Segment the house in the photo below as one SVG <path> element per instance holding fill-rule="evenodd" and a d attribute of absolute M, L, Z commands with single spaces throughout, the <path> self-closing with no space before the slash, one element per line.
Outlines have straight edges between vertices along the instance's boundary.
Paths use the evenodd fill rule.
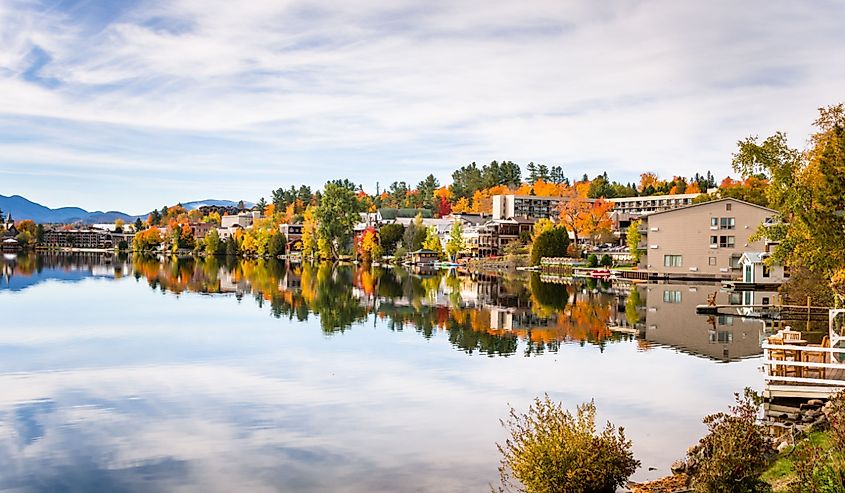
<path fill-rule="evenodd" d="M 431 264 L 438 261 L 439 259 L 438 253 L 434 251 L 425 249 L 421 249 L 416 251 L 408 253 L 408 259 L 410 263 L 415 264 Z"/>
<path fill-rule="evenodd" d="M 249 212 L 243 212 L 233 215 L 221 216 L 221 228 L 230 228 L 235 226 L 239 226 L 243 228 L 248 228 L 252 226 L 254 222 L 264 217 L 260 211 L 253 211 Z"/>
<path fill-rule="evenodd" d="M 652 213 L 644 216 L 639 230 L 642 236 L 640 245 L 641 255 L 641 267 L 652 273 L 660 275 L 679 277 L 704 277 L 730 279 L 738 276 L 742 253 L 764 250 L 764 240 L 750 241 L 751 237 L 763 223 L 769 224 L 777 214 L 775 210 L 732 198 L 725 198 L 689 206 Z"/>
<path fill-rule="evenodd" d="M 20 246 L 19 241 L 12 237 L 6 237 L 2 240 L 0 248 L 4 252 L 15 252 L 19 250 Z"/>
<path fill-rule="evenodd" d="M 303 224 L 279 224 L 280 232 L 286 237 L 286 252 L 295 252 L 302 251 L 303 247 L 302 238 L 303 228 Z"/>
<path fill-rule="evenodd" d="M 783 284 L 789 277 L 789 271 L 779 264 L 771 265 L 767 265 L 765 261 L 770 255 L 770 253 L 764 252 L 746 252 L 741 255 L 739 263 L 742 274 L 742 282 L 754 284 Z"/>
<path fill-rule="evenodd" d="M 195 239 L 200 240 L 204 238 L 214 227 L 213 223 L 207 222 L 190 222 L 189 226 Z"/>

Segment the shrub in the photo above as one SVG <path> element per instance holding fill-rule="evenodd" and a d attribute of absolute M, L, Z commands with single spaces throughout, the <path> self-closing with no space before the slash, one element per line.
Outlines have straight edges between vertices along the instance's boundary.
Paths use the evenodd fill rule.
<path fill-rule="evenodd" d="M 624 483 L 640 464 L 633 456 L 630 440 L 626 440 L 622 427 L 618 429 L 608 422 L 601 434 L 596 432 L 595 418 L 596 410 L 594 402 L 586 403 L 577 407 L 575 416 L 563 409 L 559 403 L 552 402 L 547 395 L 542 399 L 536 398 L 526 414 L 519 414 L 511 407 L 508 420 L 501 423 L 511 435 L 504 445 L 496 444 L 503 457 L 499 468 L 501 483 L 500 491 L 518 491 L 536 493 L 569 492 L 573 493 L 611 491 Z"/>
<path fill-rule="evenodd" d="M 743 396 L 736 394 L 737 405 L 730 407 L 730 413 L 718 413 L 708 416 L 704 420 L 709 432 L 688 455 L 688 471 L 691 482 L 697 492 L 712 493 L 734 492 L 738 493 L 768 491 L 768 486 L 759 479 L 771 461 L 773 455 L 772 442 L 764 427 L 757 423 L 757 415 L 759 407 L 759 398 L 752 390 L 746 389 Z"/>
<path fill-rule="evenodd" d="M 539 265 L 541 257 L 562 257 L 566 255 L 569 244 L 569 238 L 568 233 L 564 227 L 554 227 L 543 232 L 535 238 L 531 249 L 530 264 L 534 266 Z"/>
<path fill-rule="evenodd" d="M 587 267 L 597 267 L 598 265 L 598 259 L 597 255 L 593 254 L 590 254 L 587 258 Z"/>
<path fill-rule="evenodd" d="M 805 440 L 796 450 L 795 471 L 795 479 L 790 485 L 790 491 L 796 493 L 845 493 L 845 392 L 841 392 L 830 399 L 827 416 L 830 427 L 827 438 L 826 443 L 818 443 L 809 439 Z"/>
<path fill-rule="evenodd" d="M 609 254 L 604 254 L 601 259 L 600 264 L 600 265 L 605 267 L 609 267 L 613 265 L 613 261 Z"/>

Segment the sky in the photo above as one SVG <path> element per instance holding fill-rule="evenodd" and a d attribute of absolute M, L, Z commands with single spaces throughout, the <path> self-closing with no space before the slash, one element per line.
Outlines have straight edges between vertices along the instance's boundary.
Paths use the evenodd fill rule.
<path fill-rule="evenodd" d="M 482 165 L 495 159 L 560 165 L 569 177 L 606 172 L 618 181 L 634 181 L 643 170 L 667 177 L 711 171 L 719 178 L 730 174 L 730 158 L 740 138 L 786 131 L 793 146 L 804 148 L 818 107 L 842 102 L 845 3 L 836 1 L 799 2 L 774 0 L 683 2 L 668 0 L 618 1 L 350 1 L 170 0 L 164 1 L 0 0 L 0 195 L 18 194 L 50 207 L 71 206 L 140 214 L 162 205 L 208 198 L 254 201 L 276 188 L 304 183 L 319 188 L 327 179 L 348 178 L 371 193 L 399 179 L 415 184 L 431 172 L 446 185 L 454 169 L 474 161 Z"/>

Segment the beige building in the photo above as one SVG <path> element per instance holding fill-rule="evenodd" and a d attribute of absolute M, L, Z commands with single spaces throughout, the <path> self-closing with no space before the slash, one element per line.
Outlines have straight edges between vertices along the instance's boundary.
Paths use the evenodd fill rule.
<path fill-rule="evenodd" d="M 492 198 L 492 215 L 494 220 L 508 220 L 516 218 L 527 218 L 535 220 L 543 218 L 550 218 L 557 217 L 559 213 L 558 208 L 561 201 L 561 197 L 544 197 L 529 195 L 518 195 L 510 194 L 508 195 L 494 195 Z"/>
<path fill-rule="evenodd" d="M 740 274 L 740 259 L 745 252 L 763 251 L 765 247 L 764 241 L 749 242 L 749 238 L 755 233 L 761 224 L 772 221 L 776 214 L 774 210 L 732 198 L 727 198 L 645 215 L 640 230 L 642 235 L 641 244 L 641 267 L 656 274 L 696 277 L 738 278 Z"/>

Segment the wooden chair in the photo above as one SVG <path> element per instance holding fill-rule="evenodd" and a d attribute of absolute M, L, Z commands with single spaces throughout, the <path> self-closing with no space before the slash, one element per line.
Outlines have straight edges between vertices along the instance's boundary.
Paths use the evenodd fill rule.
<path fill-rule="evenodd" d="M 778 361 L 796 361 L 796 357 L 797 355 L 795 350 L 779 348 L 775 349 L 769 349 L 770 360 Z M 792 365 L 772 365 L 771 370 L 771 374 L 775 376 L 789 376 L 790 372 L 794 376 L 799 376 L 800 368 Z M 783 337 L 773 336 L 768 338 L 769 344 L 781 346 L 785 344 Z"/>
<path fill-rule="evenodd" d="M 823 363 L 829 363 L 830 353 L 825 352 L 805 351 L 802 354 L 802 358 L 804 362 Z M 824 379 L 826 374 L 825 368 L 805 367 L 804 372 L 806 377 L 816 376 L 821 379 Z M 824 336 L 820 345 L 807 345 L 808 348 L 830 348 L 830 341 L 828 336 Z"/>

